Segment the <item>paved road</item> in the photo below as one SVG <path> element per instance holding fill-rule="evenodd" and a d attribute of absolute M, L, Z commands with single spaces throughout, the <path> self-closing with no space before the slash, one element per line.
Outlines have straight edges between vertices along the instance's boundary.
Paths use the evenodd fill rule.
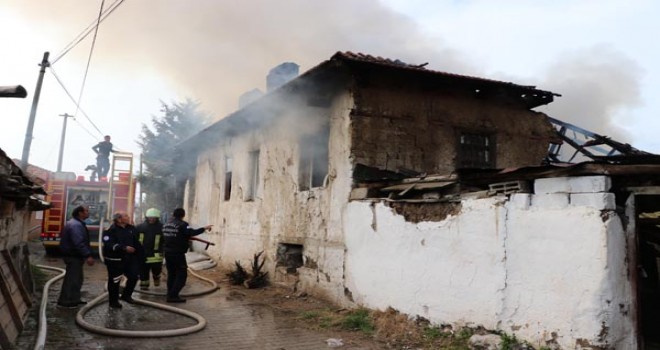
<path fill-rule="evenodd" d="M 49 294 L 47 349 L 85 350 L 90 349 L 120 350 L 131 349 L 149 350 L 154 349 L 174 350 L 193 349 L 271 349 L 278 350 L 311 349 L 329 349 L 327 342 L 329 335 L 295 327 L 282 312 L 267 306 L 254 304 L 244 300 L 239 300 L 230 296 L 225 287 L 209 295 L 188 299 L 188 303 L 175 305 L 200 314 L 208 320 L 206 328 L 196 333 L 182 336 L 161 338 L 118 338 L 91 333 L 77 326 L 75 322 L 77 311 L 55 307 L 61 283 L 54 283 Z M 149 307 L 124 303 L 124 308 L 120 310 L 110 309 L 106 302 L 88 312 L 85 319 L 92 324 L 119 329 L 172 329 L 194 325 L 194 321 L 186 317 Z M 85 283 L 83 287 L 83 298 L 90 300 L 102 293 L 107 274 L 104 265 L 97 262 L 93 267 L 85 267 Z M 16 343 L 16 349 L 33 349 L 36 334 L 36 321 L 31 319 Z M 63 267 L 61 259 L 45 257 L 38 244 L 31 248 L 34 256 L 32 263 Z M 189 292 L 206 288 L 208 285 L 193 277 L 189 277 L 189 282 L 183 292 Z M 217 281 L 221 279 L 221 273 L 213 269 L 200 272 L 204 276 Z M 136 293 L 138 297 L 162 303 L 164 297 L 147 296 Z M 344 346 L 340 349 L 378 349 L 375 344 L 364 347 Z"/>

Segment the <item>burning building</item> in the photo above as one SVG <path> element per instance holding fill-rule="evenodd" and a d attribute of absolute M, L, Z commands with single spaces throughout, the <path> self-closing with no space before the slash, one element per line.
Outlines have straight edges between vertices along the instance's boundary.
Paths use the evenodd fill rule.
<path fill-rule="evenodd" d="M 291 63 L 277 68 L 267 92 L 244 101 L 241 108 L 180 145 L 183 152 L 197 161 L 186 187 L 185 205 L 192 222 L 217 224 L 215 231 L 205 237 L 218 244 L 209 251 L 227 269 L 237 260 L 247 260 L 257 251 L 265 251 L 266 267 L 275 281 L 331 300 L 341 305 L 383 309 L 391 307 L 409 315 L 423 317 L 437 324 L 484 327 L 512 333 L 535 344 L 568 348 L 637 348 L 660 311 L 639 312 L 656 307 L 652 296 L 659 293 L 654 255 L 638 253 L 651 246 L 659 232 L 654 226 L 660 169 L 657 157 L 559 121 L 532 109 L 552 102 L 556 94 L 529 86 L 440 72 L 404 62 L 342 51 L 299 76 Z M 573 147 L 589 161 L 576 164 L 560 163 L 561 144 Z M 646 275 L 655 274 L 655 284 L 634 267 L 644 255 Z M 568 128 L 588 138 L 584 142 L 567 136 Z"/>

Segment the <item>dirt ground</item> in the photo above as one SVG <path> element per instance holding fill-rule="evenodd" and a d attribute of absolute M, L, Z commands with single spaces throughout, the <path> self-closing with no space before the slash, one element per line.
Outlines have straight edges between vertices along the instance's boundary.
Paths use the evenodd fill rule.
<path fill-rule="evenodd" d="M 289 322 L 295 322 L 298 327 L 323 331 L 335 338 L 340 339 L 344 345 L 358 346 L 373 343 L 379 344 L 382 349 L 441 349 L 458 350 L 469 349 L 467 343 L 470 336 L 475 333 L 486 333 L 481 330 L 465 329 L 455 331 L 447 326 L 433 326 L 425 319 L 413 319 L 392 309 L 382 311 L 363 309 L 350 310 L 338 307 L 329 302 L 299 292 L 294 293 L 285 288 L 272 284 L 262 288 L 254 289 L 248 289 L 241 285 L 231 285 L 226 277 L 223 281 L 223 287 L 229 288 L 230 297 L 242 300 L 247 300 L 251 303 L 268 305 L 281 311 L 287 316 Z"/>
<path fill-rule="evenodd" d="M 227 292 L 227 300 L 243 301 L 247 304 L 268 306 L 278 311 L 278 321 L 304 329 L 314 330 L 326 335 L 328 339 L 341 339 L 344 348 L 377 349 L 451 349 L 455 350 L 468 349 L 467 340 L 475 331 L 470 329 L 454 330 L 450 327 L 436 326 L 423 319 L 412 319 L 392 309 L 382 311 L 363 309 L 346 309 L 338 307 L 326 301 L 277 285 L 271 284 L 261 288 L 249 289 L 241 285 L 231 285 L 227 272 L 217 267 L 197 272 L 203 276 L 219 283 L 221 289 Z M 35 264 L 48 259 L 44 255 L 39 243 L 34 242 L 31 248 Z"/>
<path fill-rule="evenodd" d="M 346 345 L 364 345 L 365 342 L 372 342 L 375 340 L 372 335 L 357 331 L 347 330 L 317 321 L 311 320 L 308 315 L 321 314 L 337 315 L 335 317 L 339 319 L 342 315 L 346 314 L 349 310 L 338 308 L 328 302 L 309 296 L 304 293 L 290 293 L 286 288 L 273 285 L 269 285 L 265 287 L 256 289 L 248 289 L 241 285 L 230 285 L 228 279 L 222 280 L 223 288 L 228 288 L 230 297 L 239 300 L 248 301 L 254 304 L 267 305 L 280 311 L 290 323 L 295 323 L 298 327 L 316 330 L 324 330 L 334 338 L 339 339 Z M 383 349 L 391 348 L 385 343 L 380 342 Z"/>

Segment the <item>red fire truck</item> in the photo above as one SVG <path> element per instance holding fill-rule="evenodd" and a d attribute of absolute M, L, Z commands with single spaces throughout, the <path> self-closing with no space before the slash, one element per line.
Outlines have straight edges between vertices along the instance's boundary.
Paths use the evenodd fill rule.
<path fill-rule="evenodd" d="M 111 214 L 122 210 L 132 216 L 134 208 L 134 202 L 136 182 L 133 176 L 133 157 L 131 153 L 118 152 L 114 154 L 111 164 L 109 177 L 93 181 L 88 180 L 83 176 L 77 176 L 70 172 L 61 172 L 52 174 L 47 181 L 46 190 L 48 194 L 46 200 L 51 202 L 51 208 L 44 212 L 41 237 L 42 243 L 48 254 L 53 254 L 59 252 L 59 236 L 67 220 L 71 218 L 71 214 L 74 208 L 80 205 L 86 205 L 89 209 L 89 218 L 85 220 L 90 233 L 91 244 L 94 249 L 98 249 L 100 232 L 109 227 Z"/>

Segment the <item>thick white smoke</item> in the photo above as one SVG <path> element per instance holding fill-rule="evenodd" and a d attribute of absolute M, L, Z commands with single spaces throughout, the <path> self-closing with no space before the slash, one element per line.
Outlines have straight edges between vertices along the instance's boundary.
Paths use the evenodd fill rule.
<path fill-rule="evenodd" d="M 638 65 L 623 54 L 603 46 L 599 46 L 568 54 L 560 58 L 548 69 L 545 77 L 538 82 L 540 87 L 563 94 L 552 103 L 543 109 L 547 114 L 561 120 L 577 125 L 590 131 L 611 137 L 620 142 L 631 142 L 631 136 L 624 128 L 633 117 L 630 110 L 640 104 L 640 88 L 641 70 Z"/>

